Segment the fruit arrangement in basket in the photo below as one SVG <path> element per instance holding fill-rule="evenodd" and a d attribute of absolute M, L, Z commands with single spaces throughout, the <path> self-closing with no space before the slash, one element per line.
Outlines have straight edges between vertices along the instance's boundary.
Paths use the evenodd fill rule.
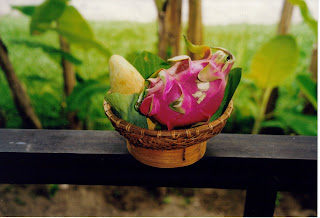
<path fill-rule="evenodd" d="M 129 152 L 142 163 L 157 167 L 177 167 L 189 165 L 200 159 L 204 154 L 207 140 L 215 135 L 220 133 L 232 111 L 232 97 L 240 81 L 241 75 L 241 68 L 231 69 L 235 60 L 234 55 L 226 49 L 219 47 L 211 48 L 205 45 L 194 45 L 185 37 L 186 46 L 189 51 L 200 56 L 201 60 L 192 60 L 187 54 L 170 58 L 167 63 L 157 56 L 148 52 L 143 52 L 137 56 L 132 65 L 120 55 L 113 55 L 109 60 L 110 90 L 105 96 L 104 107 L 106 114 L 117 131 L 126 138 Z M 211 50 L 216 50 L 215 54 Z"/>

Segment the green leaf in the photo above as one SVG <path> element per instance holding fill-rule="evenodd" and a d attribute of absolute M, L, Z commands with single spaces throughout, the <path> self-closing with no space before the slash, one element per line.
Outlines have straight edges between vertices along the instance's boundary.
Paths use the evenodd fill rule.
<path fill-rule="evenodd" d="M 240 68 L 235 68 L 230 71 L 228 81 L 226 86 L 225 91 L 224 97 L 220 106 L 213 116 L 210 118 L 210 122 L 214 121 L 215 120 L 223 114 L 227 108 L 229 103 L 232 98 L 233 95 L 239 84 L 241 79 L 242 69 Z"/>
<path fill-rule="evenodd" d="M 79 65 L 83 62 L 71 54 L 63 51 L 50 45 L 45 44 L 40 42 L 25 40 L 27 39 L 16 39 L 18 40 L 13 40 L 10 42 L 17 44 L 21 44 L 31 48 L 40 48 L 45 52 L 52 56 L 58 55 L 64 58 L 70 62 L 76 65 Z"/>
<path fill-rule="evenodd" d="M 36 34 L 44 32 L 52 27 L 52 22 L 57 20 L 63 13 L 67 5 L 68 0 L 47 0 L 43 2 L 43 3 L 36 7 L 34 13 L 32 14 L 32 18 L 30 24 L 30 33 L 32 34 Z"/>
<path fill-rule="evenodd" d="M 142 115 L 136 110 L 135 109 L 135 105 L 139 97 L 139 94 L 135 93 L 133 96 L 131 103 L 129 107 L 128 114 L 128 122 L 140 127 L 148 129 L 147 118 L 143 115 Z"/>
<path fill-rule="evenodd" d="M 301 135 L 307 135 L 316 136 L 317 134 L 317 116 L 313 116 L 300 114 L 291 112 L 280 112 L 276 114 L 276 118 L 280 119 L 288 126 L 297 133 Z"/>
<path fill-rule="evenodd" d="M 26 79 L 33 82 L 44 82 L 49 84 L 48 81 L 49 83 L 49 79 L 43 76 L 37 74 L 33 74 L 31 75 L 26 75 Z"/>
<path fill-rule="evenodd" d="M 97 95 L 105 93 L 105 90 L 108 90 L 108 85 L 99 81 L 95 80 L 89 80 L 76 86 L 72 92 L 67 98 L 67 106 L 69 111 L 73 111 L 86 110 L 89 104 L 90 106 L 91 98 L 96 96 Z"/>
<path fill-rule="evenodd" d="M 249 78 L 253 79 L 258 86 L 262 88 L 275 87 L 280 85 L 288 78 L 290 74 L 294 73 L 297 65 L 298 57 L 298 50 L 297 45 L 295 40 L 292 36 L 288 35 L 282 35 L 273 38 L 268 42 L 263 45 L 254 56 L 251 65 L 251 72 Z"/>
<path fill-rule="evenodd" d="M 317 110 L 317 83 L 311 79 L 312 78 L 308 75 L 298 75 L 296 79 L 301 90 L 307 98 L 311 103 L 316 110 Z"/>
<path fill-rule="evenodd" d="M 317 28 L 318 24 L 317 22 L 312 16 L 309 10 L 305 1 L 303 0 L 289 0 L 289 1 L 291 4 L 299 6 L 301 14 L 305 23 L 310 27 L 313 32 L 316 37 L 317 35 Z"/>
<path fill-rule="evenodd" d="M 103 43 L 96 40 L 93 40 L 85 42 L 87 45 L 93 48 L 94 48 L 107 58 L 110 58 L 112 54 L 110 51 Z M 80 44 L 80 46 L 83 46 L 83 44 Z"/>
<path fill-rule="evenodd" d="M 286 127 L 286 125 L 282 122 L 278 120 L 266 120 L 268 121 L 264 121 L 261 123 L 261 127 L 275 127 L 283 129 L 287 128 Z"/>
<path fill-rule="evenodd" d="M 133 95 L 128 95 L 117 93 L 107 93 L 104 98 L 112 108 L 112 109 L 116 116 L 124 120 L 128 121 L 128 111 L 131 104 L 132 98 Z"/>
<path fill-rule="evenodd" d="M 89 40 L 93 40 L 94 36 L 93 32 L 91 28 L 87 22 L 77 10 L 72 6 L 67 6 L 64 11 L 63 14 L 59 17 L 58 22 L 59 23 L 57 28 L 60 33 L 68 39 L 69 39 L 69 42 L 76 43 L 78 43 L 78 38 L 81 37 L 81 43 L 83 39 Z"/>
<path fill-rule="evenodd" d="M 170 68 L 171 65 L 170 64 L 166 62 L 158 56 L 149 52 L 145 51 L 144 51 L 138 55 L 135 59 L 132 65 L 135 67 L 142 76 L 145 79 L 149 78 L 153 73 L 161 68 L 167 69 Z"/>
<path fill-rule="evenodd" d="M 15 5 L 17 6 L 10 6 L 14 9 L 18 10 L 24 14 L 28 16 L 32 16 L 34 14 L 36 6 L 34 5 L 27 5 L 21 6 Z"/>
<path fill-rule="evenodd" d="M 87 22 L 77 10 L 72 6 L 67 6 L 61 16 L 58 20 L 58 24 L 57 28 L 52 28 L 60 34 L 66 38 L 69 43 L 74 44 L 86 49 L 92 47 L 96 49 L 104 55 L 110 58 L 111 53 L 103 44 L 95 39 L 94 34 L 90 26 Z"/>
<path fill-rule="evenodd" d="M 105 99 L 111 106 L 115 115 L 124 120 L 137 126 L 148 129 L 147 121 L 146 117 L 142 115 L 138 112 L 135 109 L 135 105 L 138 99 L 139 95 L 139 94 L 135 93 L 135 94 L 128 95 L 117 93 L 108 93 L 105 95 Z"/>

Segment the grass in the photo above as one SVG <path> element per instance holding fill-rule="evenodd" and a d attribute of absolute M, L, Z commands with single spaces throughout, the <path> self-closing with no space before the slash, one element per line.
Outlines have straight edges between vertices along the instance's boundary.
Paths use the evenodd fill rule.
<path fill-rule="evenodd" d="M 17 17 L 5 16 L 0 18 L 0 35 L 7 46 L 15 70 L 20 80 L 24 85 L 31 99 L 33 105 L 45 128 L 64 128 L 66 121 L 61 110 L 61 105 L 63 101 L 63 81 L 59 57 L 51 57 L 40 49 L 29 48 L 25 46 L 12 43 L 13 39 L 28 39 L 43 42 L 58 47 L 58 39 L 55 33 L 49 32 L 39 36 L 30 36 L 28 29 L 29 21 L 27 17 Z M 237 58 L 235 66 L 243 68 L 243 79 L 234 99 L 240 99 L 235 102 L 235 117 L 230 119 L 236 122 L 244 122 L 247 126 L 236 131 L 249 133 L 253 115 L 257 107 L 253 102 L 254 97 L 251 89 L 253 85 L 245 78 L 250 70 L 250 61 L 260 45 L 276 35 L 276 25 L 255 25 L 242 24 L 238 25 L 218 26 L 206 26 L 204 36 L 206 45 L 225 47 L 233 53 Z M 119 54 L 131 61 L 138 52 L 145 50 L 155 53 L 157 52 L 157 26 L 155 22 L 146 24 L 131 22 L 109 22 L 90 22 L 97 39 L 107 46 L 113 54 Z M 82 65 L 75 67 L 78 74 L 86 80 L 92 79 L 97 80 L 108 80 L 108 60 L 95 50 L 84 50 L 72 46 L 72 53 L 78 58 L 83 61 Z M 307 25 L 301 24 L 291 27 L 291 34 L 296 38 L 300 51 L 299 64 L 295 73 L 307 72 L 313 44 L 315 40 Z M 22 122 L 15 108 L 4 73 L 0 71 L 0 112 L 6 116 L 6 128 L 22 128 Z M 104 115 L 101 104 L 104 92 L 91 99 L 91 106 L 88 112 L 91 122 L 88 129 L 111 129 L 110 124 Z M 287 90 L 292 86 L 294 74 L 283 87 Z M 185 53 L 184 43 L 181 38 L 181 53 Z M 290 100 L 298 97 L 291 95 Z M 255 94 L 259 96 L 259 91 Z M 186 27 L 183 32 L 185 35 Z"/>

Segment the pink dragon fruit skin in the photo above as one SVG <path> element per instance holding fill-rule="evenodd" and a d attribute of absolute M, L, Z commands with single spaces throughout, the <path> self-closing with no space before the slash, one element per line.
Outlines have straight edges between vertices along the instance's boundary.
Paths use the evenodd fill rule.
<path fill-rule="evenodd" d="M 215 48 L 219 50 L 212 55 L 210 47 L 206 46 L 197 46 L 193 45 L 186 39 L 188 49 L 192 52 L 202 54 L 202 59 L 193 61 L 186 55 L 174 57 L 168 60 L 176 62 L 172 67 L 166 70 L 162 69 L 155 73 L 157 77 L 148 79 L 149 85 L 146 96 L 141 103 L 139 108 L 141 113 L 160 124 L 167 126 L 168 130 L 186 126 L 200 122 L 208 122 L 210 118 L 218 109 L 223 99 L 227 80 L 226 78 L 234 62 L 234 56 L 229 52 L 222 48 Z"/>

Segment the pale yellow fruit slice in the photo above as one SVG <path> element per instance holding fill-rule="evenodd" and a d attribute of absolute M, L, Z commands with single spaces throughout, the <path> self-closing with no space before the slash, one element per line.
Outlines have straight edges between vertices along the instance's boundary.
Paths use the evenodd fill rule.
<path fill-rule="evenodd" d="M 119 55 L 112 55 L 109 61 L 109 65 L 110 83 L 111 91 L 114 93 L 128 94 L 139 93 L 143 90 L 145 81 L 143 77 L 141 75 L 126 59 Z"/>

